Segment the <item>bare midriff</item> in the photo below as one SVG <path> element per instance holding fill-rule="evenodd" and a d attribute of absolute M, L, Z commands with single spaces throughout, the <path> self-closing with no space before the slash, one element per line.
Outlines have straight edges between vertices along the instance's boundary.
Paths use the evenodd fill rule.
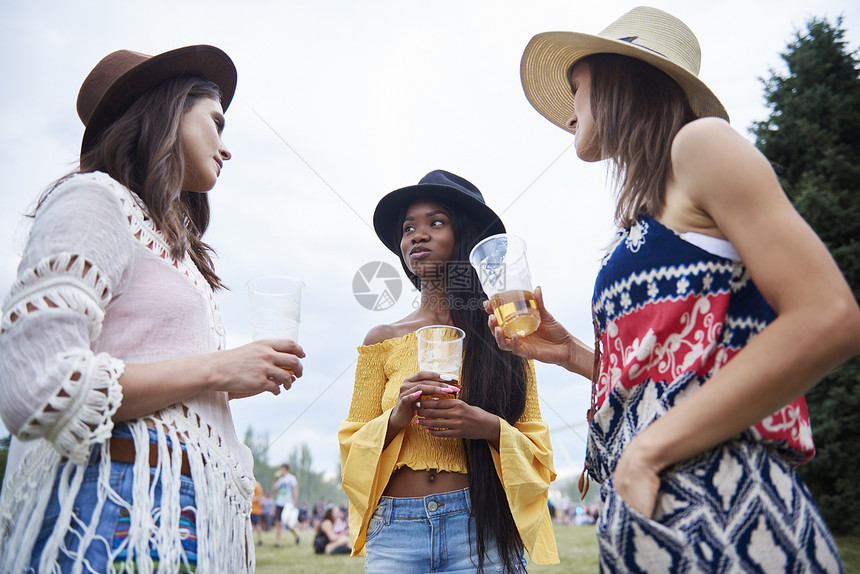
<path fill-rule="evenodd" d="M 468 474 L 430 470 L 416 470 L 406 467 L 402 467 L 393 473 L 382 495 L 400 498 L 420 497 L 469 488 Z"/>

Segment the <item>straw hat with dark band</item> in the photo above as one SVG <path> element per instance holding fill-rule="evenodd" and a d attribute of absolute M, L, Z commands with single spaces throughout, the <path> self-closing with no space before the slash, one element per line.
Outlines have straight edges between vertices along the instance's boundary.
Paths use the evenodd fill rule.
<path fill-rule="evenodd" d="M 122 115 L 137 98 L 149 89 L 169 79 L 181 76 L 198 76 L 214 82 L 220 88 L 222 109 L 226 110 L 234 95 L 237 77 L 236 68 L 227 54 L 214 46 L 204 45 L 195 45 L 177 49 L 153 56 L 127 50 L 119 50 L 108 55 L 99 62 L 83 82 L 77 100 L 77 112 L 86 127 L 82 143 L 82 152 L 86 151 L 96 140 L 103 130 Z"/>
<path fill-rule="evenodd" d="M 592 35 L 574 32 L 546 32 L 534 36 L 525 49 L 521 62 L 521 79 L 526 97 L 539 112 L 557 126 L 573 133 L 567 124 L 573 113 L 574 101 L 568 75 L 571 68 L 576 62 L 589 55 L 601 53 L 619 54 L 641 60 L 665 72 L 679 84 L 687 95 L 693 110 L 699 117 L 714 116 L 729 119 L 727 112 L 719 100 L 698 77 L 701 59 L 700 46 L 694 34 L 682 21 L 667 13 L 651 7 L 637 7 L 624 14 L 597 35 Z"/>

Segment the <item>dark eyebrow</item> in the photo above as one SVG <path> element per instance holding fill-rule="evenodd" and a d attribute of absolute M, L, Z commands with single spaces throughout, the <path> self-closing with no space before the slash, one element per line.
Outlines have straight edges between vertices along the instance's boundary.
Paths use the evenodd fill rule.
<path fill-rule="evenodd" d="M 424 214 L 425 217 L 430 217 L 441 214 L 447 217 L 451 217 L 446 211 L 442 210 L 434 210 L 436 211 L 431 211 Z M 404 216 L 404 222 L 410 221 L 414 221 L 414 216 Z"/>

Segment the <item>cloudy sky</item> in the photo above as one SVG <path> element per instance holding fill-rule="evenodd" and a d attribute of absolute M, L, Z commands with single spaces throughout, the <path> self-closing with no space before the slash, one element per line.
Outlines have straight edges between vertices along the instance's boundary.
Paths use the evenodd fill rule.
<path fill-rule="evenodd" d="M 416 183 L 425 173 L 441 167 L 474 181 L 511 231 L 527 239 L 534 282 L 543 286 L 548 307 L 576 336 L 591 343 L 590 298 L 599 253 L 612 234 L 612 205 L 602 164 L 588 165 L 576 159 L 570 136 L 541 117 L 524 98 L 518 74 L 521 52 L 534 33 L 562 30 L 596 33 L 638 3 L 607 0 L 602 2 L 478 0 L 256 1 L 243 2 L 151 0 L 144 2 L 5 0 L 0 4 L 0 75 L 0 165 L 5 176 L 0 194 L 0 289 L 5 295 L 14 280 L 27 229 L 23 215 L 45 186 L 74 167 L 83 129 L 74 109 L 81 80 L 106 53 L 123 48 L 153 54 L 190 44 L 207 43 L 223 48 L 235 61 L 240 79 L 223 138 L 233 154 L 211 196 L 212 222 L 206 239 L 218 250 L 217 269 L 231 290 L 218 295 L 231 348 L 250 341 L 246 281 L 262 274 L 289 274 L 307 282 L 300 338 L 306 352 L 305 375 L 290 391 L 231 403 L 240 437 L 249 427 L 270 437 L 270 462 L 278 463 L 303 441 L 311 447 L 316 469 L 333 473 L 338 463 L 336 428 L 349 410 L 357 346 L 373 325 L 392 322 L 410 313 L 417 294 L 406 283 L 396 304 L 385 310 L 369 311 L 353 297 L 354 276 L 364 264 L 380 261 L 400 266 L 372 232 L 371 219 L 377 200 L 390 190 Z M 720 0 L 701 2 L 656 0 L 651 4 L 684 19 L 698 36 L 703 51 L 701 77 L 723 101 L 737 130 L 747 135 L 752 122 L 767 117 L 760 78 L 781 65 L 779 54 L 810 17 L 844 18 L 848 44 L 856 50 L 860 36 L 860 4 L 846 0 Z M 555 367 L 537 366 L 543 415 L 551 428 L 556 465 L 562 478 L 577 474 L 584 458 L 585 415 L 590 391 L 588 381 Z M 380 293 L 385 284 L 374 280 L 369 289 Z"/>

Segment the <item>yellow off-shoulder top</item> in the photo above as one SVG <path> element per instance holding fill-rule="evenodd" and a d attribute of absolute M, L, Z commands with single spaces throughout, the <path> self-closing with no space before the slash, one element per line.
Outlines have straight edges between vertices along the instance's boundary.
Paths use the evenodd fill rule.
<path fill-rule="evenodd" d="M 372 345 L 359 347 L 353 395 L 348 417 L 340 426 L 338 434 L 341 453 L 343 488 L 349 500 L 349 523 L 354 555 L 364 554 L 366 527 L 393 471 L 404 466 L 417 470 L 433 469 L 466 474 L 465 453 L 460 439 L 431 436 L 416 425 L 408 425 L 383 449 L 390 413 L 396 403 L 402 381 L 419 371 L 417 360 L 417 341 L 414 332 Z M 525 548 L 533 563 L 541 565 L 558 563 L 558 554 L 547 503 L 549 486 L 555 477 L 548 426 L 541 419 L 533 364 L 529 362 L 526 408 L 514 426 L 500 418 L 500 435 L 499 450 L 490 447 L 498 475 L 505 490 L 510 508 Z"/>

